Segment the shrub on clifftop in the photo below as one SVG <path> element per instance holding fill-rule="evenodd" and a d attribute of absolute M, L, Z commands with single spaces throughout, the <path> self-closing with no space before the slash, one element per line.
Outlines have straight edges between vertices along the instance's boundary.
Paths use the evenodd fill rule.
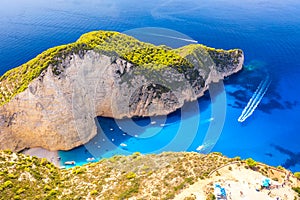
<path fill-rule="evenodd" d="M 295 172 L 294 175 L 296 178 L 300 180 L 300 172 Z"/>
<path fill-rule="evenodd" d="M 252 169 L 256 167 L 257 166 L 257 162 L 251 158 L 247 158 L 249 159 L 246 159 L 246 164 Z"/>

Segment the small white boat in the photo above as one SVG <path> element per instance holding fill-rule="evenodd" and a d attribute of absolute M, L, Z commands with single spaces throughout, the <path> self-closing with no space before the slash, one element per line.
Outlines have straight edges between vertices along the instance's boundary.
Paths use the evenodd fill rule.
<path fill-rule="evenodd" d="M 174 122 L 170 123 L 160 124 L 161 127 L 169 126 L 175 123 Z"/>
<path fill-rule="evenodd" d="M 156 121 L 152 121 L 151 123 L 152 125 L 156 124 Z"/>
<path fill-rule="evenodd" d="M 58 168 L 62 169 L 66 169 L 66 167 L 65 166 L 61 166 Z"/>
<path fill-rule="evenodd" d="M 196 150 L 199 151 L 203 150 L 205 146 L 203 145 L 199 145 L 201 146 L 198 146 Z"/>
<path fill-rule="evenodd" d="M 67 161 L 63 163 L 66 165 L 75 165 L 77 163 L 74 161 Z"/>
<path fill-rule="evenodd" d="M 128 145 L 124 143 L 121 143 L 120 146 L 125 147 Z"/>
<path fill-rule="evenodd" d="M 202 124 L 212 122 L 214 119 L 214 117 L 213 117 L 206 119 L 202 121 L 199 122 Z"/>
<path fill-rule="evenodd" d="M 173 123 L 168 123 L 164 124 L 160 124 L 161 127 L 163 127 L 171 125 Z"/>
<path fill-rule="evenodd" d="M 93 157 L 89 158 L 87 158 L 86 161 L 90 162 L 95 160 L 95 158 Z"/>

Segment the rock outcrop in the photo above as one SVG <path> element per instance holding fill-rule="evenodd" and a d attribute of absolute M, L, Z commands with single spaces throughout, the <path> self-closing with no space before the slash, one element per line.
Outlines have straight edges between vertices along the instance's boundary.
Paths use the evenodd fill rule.
<path fill-rule="evenodd" d="M 17 94 L 9 101 L 0 107 L 0 149 L 10 149 L 18 151 L 31 147 L 41 147 L 51 150 L 68 150 L 87 142 L 97 134 L 97 127 L 95 121 L 97 116 L 103 116 L 117 118 L 130 118 L 136 116 L 145 116 L 166 115 L 183 106 L 185 102 L 193 101 L 202 96 L 212 82 L 216 82 L 238 71 L 242 68 L 244 56 L 241 50 L 232 50 L 228 51 L 212 49 L 199 45 L 180 48 L 173 51 L 183 57 L 189 62 L 191 66 L 168 66 L 157 69 L 146 66 L 138 66 L 122 56 L 104 53 L 94 49 L 81 51 L 65 55 L 57 64 L 51 64 L 29 83 L 27 89 Z"/>

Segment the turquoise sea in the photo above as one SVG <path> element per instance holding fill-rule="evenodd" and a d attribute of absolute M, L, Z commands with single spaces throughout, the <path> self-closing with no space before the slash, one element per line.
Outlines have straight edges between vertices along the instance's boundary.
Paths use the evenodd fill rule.
<path fill-rule="evenodd" d="M 300 171 L 300 18 L 300 2 L 296 0 L 247 0 L 243 1 L 233 0 L 189 0 L 185 1 L 173 0 L 134 1 L 130 0 L 90 0 L 86 1 L 70 0 L 54 0 L 49 2 L 34 0 L 12 0 L 0 2 L 0 74 L 29 60 L 48 48 L 75 41 L 81 34 L 89 31 L 102 29 L 128 33 L 144 41 L 169 45 L 175 47 L 197 41 L 208 46 L 225 49 L 241 48 L 245 55 L 245 67 L 243 71 L 224 80 L 224 90 L 222 90 L 223 84 L 216 84 L 204 97 L 165 117 L 141 118 L 130 120 L 117 120 L 99 117 L 99 133 L 92 141 L 85 145 L 66 152 L 60 151 L 61 161 L 74 160 L 78 166 L 85 163 L 87 158 L 95 157 L 96 159 L 107 158 L 117 154 L 130 154 L 134 152 L 149 153 L 158 153 L 162 151 L 197 151 L 207 153 L 211 151 L 218 151 L 229 157 L 239 156 L 243 158 L 250 157 L 274 166 L 281 165 L 294 171 Z M 242 123 L 237 120 L 250 99 L 255 100 L 249 110 L 254 112 Z M 260 102 L 256 107 L 255 102 Z"/>

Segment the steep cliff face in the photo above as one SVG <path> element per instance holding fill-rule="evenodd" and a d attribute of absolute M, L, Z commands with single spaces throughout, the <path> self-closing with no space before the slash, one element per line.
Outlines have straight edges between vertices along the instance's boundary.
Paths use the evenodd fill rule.
<path fill-rule="evenodd" d="M 209 51 L 200 45 L 196 47 L 176 50 L 177 54 L 189 60 L 190 66 L 180 66 L 175 68 L 171 66 L 162 67 L 158 69 L 136 65 L 114 54 L 109 54 L 94 50 L 87 50 L 82 53 L 69 54 L 63 57 L 57 65 L 50 64 L 42 73 L 29 83 L 28 88 L 16 95 L 8 102 L 0 107 L 0 149 L 10 149 L 18 151 L 28 147 L 41 147 L 52 150 L 68 150 L 87 142 L 96 135 L 97 131 L 95 120 L 96 116 L 103 116 L 117 118 L 140 116 L 166 115 L 183 106 L 184 102 L 193 101 L 202 96 L 204 91 L 208 89 L 209 84 L 238 71 L 242 68 L 243 60 L 243 54 L 240 50 L 224 51 Z"/>

